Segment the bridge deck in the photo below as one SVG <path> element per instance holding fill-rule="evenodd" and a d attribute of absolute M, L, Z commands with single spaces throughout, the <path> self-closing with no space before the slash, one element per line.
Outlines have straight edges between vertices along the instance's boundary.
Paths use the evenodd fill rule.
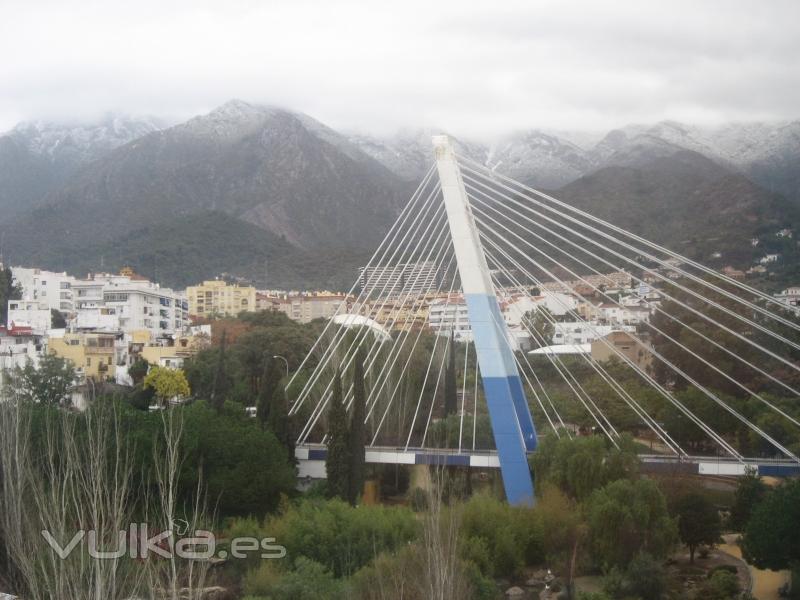
<path fill-rule="evenodd" d="M 778 477 L 800 476 L 800 464 L 788 459 L 745 458 L 741 461 L 728 457 L 690 456 L 685 457 L 652 454 L 639 456 L 648 472 L 678 472 L 687 474 L 735 476 L 744 475 L 747 468 L 755 468 L 760 475 Z M 482 468 L 499 468 L 499 459 L 495 450 L 468 450 L 420 448 L 366 447 L 365 459 L 367 463 L 379 464 L 427 465 L 456 466 Z M 324 478 L 327 448 L 320 444 L 305 444 L 297 447 L 295 453 L 300 465 L 300 477 Z"/>

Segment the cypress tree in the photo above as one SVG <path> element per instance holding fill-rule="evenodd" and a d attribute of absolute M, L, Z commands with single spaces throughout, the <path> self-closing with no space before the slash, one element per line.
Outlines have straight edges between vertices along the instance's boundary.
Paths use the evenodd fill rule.
<path fill-rule="evenodd" d="M 262 428 L 266 428 L 272 407 L 273 398 L 280 383 L 281 375 L 280 370 L 275 363 L 275 359 L 265 358 L 257 405 L 257 416 L 261 424 Z"/>
<path fill-rule="evenodd" d="M 354 393 L 353 408 L 349 439 L 350 443 L 350 467 L 348 500 L 354 507 L 362 497 L 365 478 L 365 455 L 366 435 L 365 428 L 366 398 L 363 349 L 359 348 L 353 369 L 353 389 Z"/>
<path fill-rule="evenodd" d="M 4 325 L 7 321 L 7 315 L 8 301 L 21 298 L 22 288 L 14 283 L 12 269 L 9 267 L 4 267 L 0 262 L 0 320 Z"/>
<path fill-rule="evenodd" d="M 449 416 L 454 414 L 458 411 L 456 372 L 455 355 L 455 351 L 453 334 L 451 333 L 447 351 L 448 357 L 445 374 L 444 389 L 444 404 L 445 416 Z"/>
<path fill-rule="evenodd" d="M 333 383 L 333 390 L 328 409 L 328 434 L 326 468 L 329 494 L 333 497 L 337 497 L 344 500 L 348 500 L 350 461 L 350 449 L 348 441 L 348 431 L 346 410 L 343 403 L 342 392 L 341 374 L 337 371 Z"/>
<path fill-rule="evenodd" d="M 214 377 L 210 400 L 212 404 L 220 414 L 222 412 L 227 391 L 227 386 L 225 368 L 226 336 L 226 330 L 223 329 L 220 342 L 217 365 Z"/>
<path fill-rule="evenodd" d="M 294 441 L 292 434 L 288 412 L 288 403 L 285 387 L 278 382 L 273 392 L 267 425 L 269 430 L 272 431 L 281 444 L 286 447 L 290 462 L 294 460 Z"/>

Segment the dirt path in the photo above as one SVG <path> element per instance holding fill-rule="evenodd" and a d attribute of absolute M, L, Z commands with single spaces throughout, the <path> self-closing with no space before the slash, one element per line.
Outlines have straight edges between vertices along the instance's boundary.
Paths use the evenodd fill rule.
<path fill-rule="evenodd" d="M 789 581 L 789 571 L 775 571 L 758 569 L 752 566 L 748 566 L 753 583 L 752 595 L 758 600 L 779 600 L 778 589 L 783 585 Z M 720 550 L 737 558 L 741 559 L 742 557 L 740 548 L 736 542 L 737 536 L 733 535 L 722 536 L 726 543 L 717 546 Z"/>

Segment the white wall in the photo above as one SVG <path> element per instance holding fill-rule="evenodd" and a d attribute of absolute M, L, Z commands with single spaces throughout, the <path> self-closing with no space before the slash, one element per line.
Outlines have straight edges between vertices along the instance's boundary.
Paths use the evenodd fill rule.
<path fill-rule="evenodd" d="M 7 327 L 10 327 L 12 323 L 19 325 L 30 325 L 36 335 L 44 335 L 51 327 L 51 309 L 45 304 L 36 301 L 12 300 L 8 303 Z"/>
<path fill-rule="evenodd" d="M 67 313 L 73 311 L 72 285 L 75 281 L 74 277 L 68 275 L 64 272 L 60 273 L 31 268 L 19 267 L 12 267 L 13 280 L 22 287 L 22 299 L 30 301 L 37 301 L 47 304 L 48 308 Z"/>

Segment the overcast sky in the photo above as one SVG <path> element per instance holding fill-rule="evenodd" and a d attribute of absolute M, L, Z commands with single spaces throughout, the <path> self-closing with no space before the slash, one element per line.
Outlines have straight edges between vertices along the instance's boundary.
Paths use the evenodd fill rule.
<path fill-rule="evenodd" d="M 527 127 L 601 130 L 633 122 L 650 122 L 667 118 L 707 125 L 732 120 L 779 120 L 800 117 L 800 0 L 583 2 L 430 0 L 381 2 L 197 0 L 187 1 L 0 0 L 0 131 L 26 119 L 88 119 L 108 111 L 181 119 L 206 111 L 231 98 L 281 105 L 308 113 L 336 128 L 383 134 L 405 127 L 439 126 L 457 134 L 485 137 Z"/>

